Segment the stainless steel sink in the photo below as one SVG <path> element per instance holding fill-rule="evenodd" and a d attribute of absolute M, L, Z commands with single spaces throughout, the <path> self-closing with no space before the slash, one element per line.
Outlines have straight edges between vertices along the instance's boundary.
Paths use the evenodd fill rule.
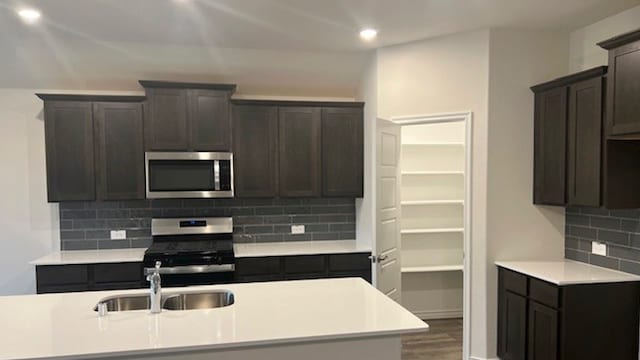
<path fill-rule="evenodd" d="M 169 294 L 163 296 L 161 303 L 163 309 L 174 311 L 183 310 L 206 309 L 218 308 L 228 306 L 234 304 L 234 296 L 232 292 L 223 290 L 187 293 Z M 100 304 L 105 304 L 107 312 L 112 312 L 142 310 L 150 310 L 150 296 L 146 294 L 139 295 L 119 296 L 114 296 L 103 299 L 94 307 L 94 311 L 98 312 Z"/>
<path fill-rule="evenodd" d="M 172 295 L 168 296 L 164 301 L 163 308 L 167 310 L 183 310 L 206 309 L 225 307 L 234 304 L 234 296 L 232 292 L 228 291 L 212 291 L 208 292 L 187 293 Z"/>
<path fill-rule="evenodd" d="M 126 311 L 141 310 L 150 309 L 150 299 L 149 295 L 143 294 L 141 295 L 119 296 L 115 296 L 107 298 L 101 300 L 99 304 L 94 307 L 94 311 L 97 312 L 100 304 L 106 304 L 107 311 L 111 312 L 116 311 Z"/>

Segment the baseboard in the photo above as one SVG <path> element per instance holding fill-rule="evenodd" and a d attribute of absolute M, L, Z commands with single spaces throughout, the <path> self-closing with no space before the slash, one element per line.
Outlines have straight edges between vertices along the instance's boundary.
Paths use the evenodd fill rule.
<path fill-rule="evenodd" d="M 423 320 L 449 319 L 462 318 L 463 314 L 462 309 L 458 309 L 454 310 L 437 310 L 415 311 L 411 311 L 414 315 Z"/>
<path fill-rule="evenodd" d="M 484 358 L 471 356 L 470 358 L 469 356 L 469 360 L 501 360 L 498 358 Z"/>

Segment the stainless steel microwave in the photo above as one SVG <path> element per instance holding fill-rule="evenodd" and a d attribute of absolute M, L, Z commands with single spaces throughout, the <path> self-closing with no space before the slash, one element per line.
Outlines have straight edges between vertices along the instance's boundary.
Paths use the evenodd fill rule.
<path fill-rule="evenodd" d="M 147 199 L 172 198 L 230 198 L 234 197 L 233 180 L 233 154 L 216 152 L 145 152 L 146 194 Z"/>

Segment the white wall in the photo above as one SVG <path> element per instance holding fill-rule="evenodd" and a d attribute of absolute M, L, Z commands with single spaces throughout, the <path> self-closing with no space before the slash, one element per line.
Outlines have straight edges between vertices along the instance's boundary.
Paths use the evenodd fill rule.
<path fill-rule="evenodd" d="M 378 53 L 378 111 L 381 117 L 389 118 L 394 117 L 466 111 L 473 111 L 473 180 L 471 205 L 473 215 L 471 232 L 472 236 L 472 266 L 471 275 L 472 287 L 471 292 L 473 300 L 471 307 L 472 335 L 471 339 L 472 355 L 482 356 L 487 353 L 486 314 L 486 202 L 487 125 L 489 54 L 489 30 L 458 34 L 380 49 Z"/>
<path fill-rule="evenodd" d="M 0 237 L 0 295 L 35 293 L 35 277 L 34 268 L 27 262 L 59 248 L 58 213 L 57 205 L 47 204 L 46 195 L 44 128 L 41 100 L 36 97 L 33 90 L 0 89 L 0 163 L 3 170 L 0 179 Z"/>
<path fill-rule="evenodd" d="M 486 328 L 489 358 L 495 357 L 495 350 L 497 330 L 497 270 L 493 263 L 497 260 L 558 260 L 564 258 L 564 209 L 559 207 L 541 207 L 532 205 L 533 173 L 533 121 L 534 98 L 529 86 L 567 74 L 568 42 L 568 33 L 545 31 L 529 31 L 509 29 L 493 29 L 490 37 L 489 104 L 487 216 L 487 289 L 487 321 Z"/>
<path fill-rule="evenodd" d="M 640 28 L 640 5 L 628 10 L 572 32 L 570 36 L 570 54 L 569 71 L 572 73 L 602 65 L 608 64 L 607 51 L 596 45 L 599 42 L 624 33 Z"/>
<path fill-rule="evenodd" d="M 473 153 L 472 196 L 471 311 L 471 356 L 475 359 L 487 359 L 496 357 L 497 299 L 496 292 L 497 274 L 493 261 L 501 259 L 559 259 L 563 257 L 563 239 L 564 213 L 558 209 L 532 206 L 533 134 L 533 98 L 529 86 L 567 73 L 568 33 L 516 31 L 510 29 L 471 32 L 379 49 L 377 56 L 377 71 L 378 115 L 385 118 L 464 111 L 473 111 L 473 137 L 471 146 Z"/>

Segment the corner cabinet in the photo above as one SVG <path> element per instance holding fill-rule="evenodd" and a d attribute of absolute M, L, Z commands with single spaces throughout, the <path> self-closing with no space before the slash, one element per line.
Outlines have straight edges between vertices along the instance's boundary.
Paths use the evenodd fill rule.
<path fill-rule="evenodd" d="M 363 173 L 364 159 L 363 154 L 364 148 L 363 109 L 325 108 L 322 113 L 322 195 L 327 197 L 338 196 L 363 196 Z"/>
<path fill-rule="evenodd" d="M 363 197 L 364 135 L 363 103 L 348 102 L 271 101 L 267 100 L 233 100 L 233 137 L 235 189 L 237 197 Z"/>
<path fill-rule="evenodd" d="M 603 84 L 607 70 L 606 66 L 593 69 L 532 87 L 535 94 L 534 129 L 534 204 L 563 206 L 567 205 L 599 207 L 601 203 L 602 154 L 603 92 Z"/>
<path fill-rule="evenodd" d="M 640 30 L 618 36 L 600 43 L 598 45 L 609 51 L 609 77 L 607 101 L 607 128 L 609 134 L 614 136 L 632 134 L 640 135 L 640 104 L 638 100 L 640 96 Z"/>
<path fill-rule="evenodd" d="M 144 174 L 143 170 L 144 162 L 142 137 L 143 97 L 36 94 L 44 101 L 48 202 L 135 199 L 144 199 Z"/>
<path fill-rule="evenodd" d="M 235 90 L 236 86 L 232 84 L 213 84 L 148 81 L 143 80 L 139 83 L 146 89 L 148 110 L 145 115 L 145 150 L 154 151 L 231 151 L 231 123 L 230 96 Z"/>
<path fill-rule="evenodd" d="M 91 102 L 48 100 L 42 96 L 44 100 L 46 157 L 48 202 L 95 200 L 94 147 L 94 125 Z"/>
<path fill-rule="evenodd" d="M 599 360 L 603 359 L 636 360 L 638 356 L 638 344 L 640 307 L 637 300 L 640 296 L 640 283 L 635 282 L 583 284 L 560 286 L 523 274 L 499 267 L 498 300 L 498 356 L 503 360 Z"/>

